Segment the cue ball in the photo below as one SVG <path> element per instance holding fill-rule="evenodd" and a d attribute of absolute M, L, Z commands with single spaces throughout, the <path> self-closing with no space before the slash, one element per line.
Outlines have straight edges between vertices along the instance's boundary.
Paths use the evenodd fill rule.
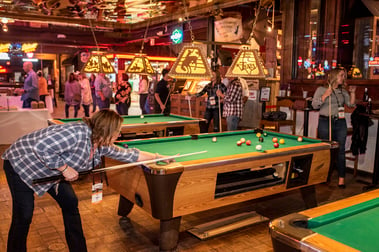
<path fill-rule="evenodd" d="M 251 144 L 251 140 L 247 140 L 246 143 L 246 145 L 250 146 Z"/>
<path fill-rule="evenodd" d="M 143 114 L 142 116 L 141 114 L 140 118 L 144 118 Z"/>
<path fill-rule="evenodd" d="M 278 148 L 279 147 L 279 143 L 275 142 L 274 145 L 275 148 Z"/>
<path fill-rule="evenodd" d="M 279 142 L 280 144 L 284 144 L 285 142 L 285 140 L 284 139 L 280 139 Z"/>
<path fill-rule="evenodd" d="M 212 142 L 217 142 L 217 138 L 215 137 L 213 137 L 212 140 Z"/>
<path fill-rule="evenodd" d="M 241 146 L 242 142 L 241 144 L 241 141 L 237 141 L 237 146 Z"/>
<path fill-rule="evenodd" d="M 245 138 L 241 138 L 240 141 L 241 143 L 245 143 L 246 141 L 246 139 Z"/>
<path fill-rule="evenodd" d="M 258 151 L 262 149 L 262 146 L 260 145 L 256 145 L 256 150 L 258 150 Z"/>
<path fill-rule="evenodd" d="M 278 142 L 278 139 L 275 137 L 273 137 L 272 140 L 275 144 L 276 143 Z"/>
<path fill-rule="evenodd" d="M 256 135 L 258 138 L 261 137 L 261 133 L 257 133 Z"/>
<path fill-rule="evenodd" d="M 259 142 L 263 142 L 264 140 L 264 138 L 260 137 L 259 136 L 259 140 L 258 138 Z"/>
<path fill-rule="evenodd" d="M 303 140 L 303 138 L 302 137 L 298 137 L 297 141 L 300 142 L 304 141 Z"/>
<path fill-rule="evenodd" d="M 267 135 L 266 131 L 265 133 L 262 134 L 266 137 Z"/>

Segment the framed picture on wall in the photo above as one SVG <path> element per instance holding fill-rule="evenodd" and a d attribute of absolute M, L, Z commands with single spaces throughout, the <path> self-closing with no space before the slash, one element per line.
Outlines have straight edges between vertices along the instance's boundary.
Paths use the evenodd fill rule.
<path fill-rule="evenodd" d="M 269 102 L 270 100 L 270 87 L 262 87 L 260 90 L 260 96 L 259 101 L 262 102 Z"/>

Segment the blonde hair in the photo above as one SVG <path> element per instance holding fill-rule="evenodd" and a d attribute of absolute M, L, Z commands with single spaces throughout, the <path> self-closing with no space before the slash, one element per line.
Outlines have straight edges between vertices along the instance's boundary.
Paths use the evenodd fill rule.
<path fill-rule="evenodd" d="M 327 81 L 327 85 L 333 86 L 337 80 L 338 73 L 339 74 L 342 70 L 345 74 L 345 77 L 343 81 L 342 86 L 345 87 L 346 85 L 346 70 L 343 68 L 335 68 L 337 69 L 333 69 L 329 72 Z"/>
<path fill-rule="evenodd" d="M 114 135 L 120 131 L 121 126 L 123 119 L 119 114 L 112 110 L 107 109 L 103 109 L 93 114 L 90 118 L 86 117 L 82 120 L 91 128 L 92 132 L 92 143 L 101 146 L 108 146 L 112 144 L 112 139 Z"/>

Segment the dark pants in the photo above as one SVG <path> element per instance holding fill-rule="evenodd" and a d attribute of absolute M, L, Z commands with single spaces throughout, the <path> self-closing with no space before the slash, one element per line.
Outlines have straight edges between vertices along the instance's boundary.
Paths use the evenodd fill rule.
<path fill-rule="evenodd" d="M 91 90 L 92 99 L 93 103 L 93 107 L 92 112 L 94 113 L 96 111 L 97 99 L 94 88 L 93 90 Z"/>
<path fill-rule="evenodd" d="M 110 107 L 110 100 L 109 98 L 105 98 L 104 102 L 103 99 L 102 101 L 100 97 L 97 97 L 97 102 L 96 100 L 97 105 L 101 111 L 101 109 L 106 109 L 104 108 L 109 109 Z"/>
<path fill-rule="evenodd" d="M 129 103 L 123 103 L 119 102 L 121 103 L 116 104 L 116 109 L 119 115 L 128 115 L 128 112 L 130 105 Z"/>
<path fill-rule="evenodd" d="M 86 105 L 82 104 L 83 109 L 85 114 L 85 117 L 89 117 L 90 116 L 89 112 L 90 108 L 90 105 Z"/>
<path fill-rule="evenodd" d="M 16 173 L 8 160 L 4 160 L 4 169 L 12 198 L 12 220 L 8 236 L 7 252 L 25 252 L 26 250 L 27 237 L 34 210 L 34 191 L 29 188 L 20 178 Z M 57 195 L 55 191 L 55 186 L 51 188 L 48 192 L 61 207 L 65 229 L 66 240 L 70 251 L 73 252 L 83 252 L 87 251 L 86 243 L 82 228 L 81 219 L 78 207 L 78 200 L 70 183 L 66 182 L 60 182 Z"/>
<path fill-rule="evenodd" d="M 42 100 L 45 105 L 45 109 L 47 107 L 46 104 L 46 98 L 45 100 L 46 95 L 40 95 L 39 98 L 41 102 Z"/>
<path fill-rule="evenodd" d="M 38 101 L 36 100 L 31 98 L 27 98 L 27 99 L 23 101 L 22 109 L 23 108 L 31 108 L 31 102 L 34 101 Z"/>
<path fill-rule="evenodd" d="M 337 165 L 338 173 L 339 177 L 345 177 L 346 164 L 345 153 L 345 147 L 347 132 L 347 125 L 345 119 L 332 119 L 331 124 L 332 136 L 332 140 L 338 142 L 339 148 L 337 159 Z M 329 117 L 319 117 L 318 134 L 318 138 L 325 140 L 329 140 Z"/>
<path fill-rule="evenodd" d="M 76 118 L 78 114 L 78 111 L 80 107 L 80 104 L 76 104 L 78 105 L 73 105 L 74 109 L 74 118 Z M 69 118 L 69 109 L 71 105 L 67 104 L 65 104 L 65 112 L 66 118 Z"/>
<path fill-rule="evenodd" d="M 149 94 L 140 94 L 139 100 L 141 111 L 142 109 L 142 114 L 147 114 L 147 112 L 145 108 L 146 102 L 148 95 Z"/>
<path fill-rule="evenodd" d="M 217 108 L 206 108 L 204 116 L 204 119 L 206 119 L 207 126 L 207 130 L 209 130 L 209 126 L 213 118 L 213 130 L 214 132 L 218 132 L 220 131 L 219 126 L 219 109 Z"/>

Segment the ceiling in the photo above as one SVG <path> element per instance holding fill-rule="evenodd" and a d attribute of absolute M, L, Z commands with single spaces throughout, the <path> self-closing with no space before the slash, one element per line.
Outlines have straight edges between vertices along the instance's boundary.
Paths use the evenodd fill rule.
<path fill-rule="evenodd" d="M 45 52 L 50 47 L 63 46 L 68 52 L 79 47 L 84 48 L 97 47 L 104 48 L 127 47 L 130 52 L 137 50 L 142 45 L 131 45 L 136 42 L 141 42 L 145 36 L 144 31 L 148 30 L 147 37 L 159 39 L 167 33 L 167 26 L 172 26 L 178 24 L 180 18 L 188 17 L 194 29 L 198 29 L 203 33 L 207 32 L 204 28 L 208 23 L 202 21 L 206 18 L 222 14 L 223 10 L 243 6 L 251 8 L 253 2 L 258 0 L 185 0 L 187 15 L 182 0 L 71 0 L 1 0 L 0 5 L 0 19 L 7 18 L 8 33 L 0 30 L 0 42 L 21 42 L 35 40 L 44 44 Z M 261 5 L 270 4 L 272 0 L 261 0 Z"/>

